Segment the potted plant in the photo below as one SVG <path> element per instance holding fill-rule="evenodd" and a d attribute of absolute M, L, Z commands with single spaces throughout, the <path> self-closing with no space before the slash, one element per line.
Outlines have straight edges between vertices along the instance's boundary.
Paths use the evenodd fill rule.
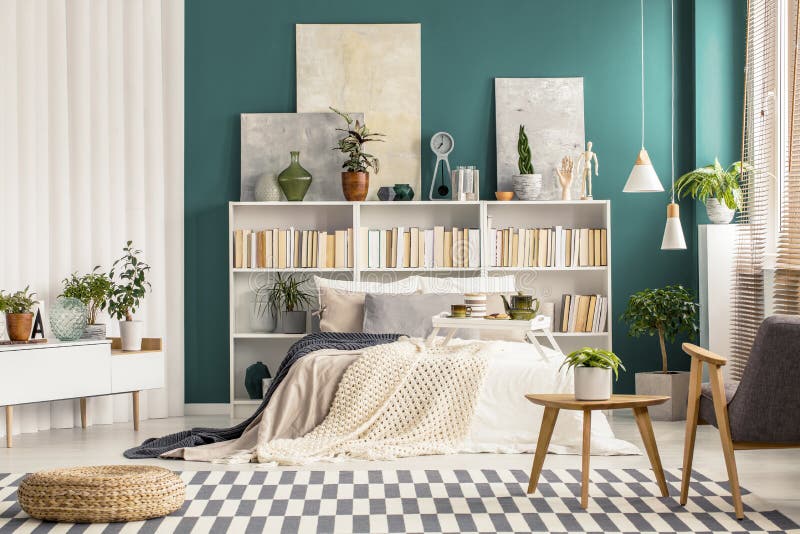
<path fill-rule="evenodd" d="M 629 324 L 629 335 L 635 337 L 645 335 L 658 336 L 662 362 L 661 371 L 636 373 L 635 380 L 637 394 L 669 395 L 671 400 L 659 406 L 650 407 L 651 418 L 663 420 L 680 420 L 685 418 L 688 395 L 689 372 L 669 371 L 668 366 L 666 341 L 674 342 L 677 335 L 684 332 L 692 340 L 698 331 L 697 318 L 699 305 L 695 301 L 695 293 L 679 285 L 671 285 L 658 289 L 646 289 L 632 295 L 629 299 L 628 306 L 621 318 Z"/>
<path fill-rule="evenodd" d="M 376 174 L 379 172 L 379 161 L 377 157 L 363 151 L 363 145 L 368 142 L 377 141 L 382 141 L 383 134 L 370 132 L 366 125 L 352 118 L 349 114 L 341 112 L 331 107 L 330 109 L 342 117 L 346 121 L 347 128 L 337 128 L 337 131 L 345 132 L 347 135 L 338 141 L 338 145 L 332 149 L 337 150 L 347 155 L 347 159 L 342 166 L 346 170 L 341 173 L 343 194 L 348 201 L 362 201 L 366 199 L 369 186 L 369 169 L 373 168 Z"/>
<path fill-rule="evenodd" d="M 612 383 L 611 376 L 612 372 L 617 380 L 620 367 L 624 372 L 625 368 L 618 356 L 612 352 L 597 348 L 584 347 L 567 355 L 559 370 L 565 366 L 574 369 L 574 391 L 576 400 L 608 400 L 612 394 Z"/>
<path fill-rule="evenodd" d="M 0 291 L 0 312 L 5 313 L 6 328 L 10 341 L 27 341 L 30 336 L 34 317 L 33 308 L 36 303 L 35 297 L 36 293 L 30 292 L 27 285 L 24 290 L 21 290 L 14 293 Z"/>
<path fill-rule="evenodd" d="M 107 308 L 109 298 L 112 292 L 113 284 L 108 274 L 104 272 L 98 272 L 101 266 L 95 266 L 91 272 L 80 276 L 75 273 L 63 280 L 64 289 L 61 296 L 80 300 L 87 308 L 87 322 L 82 339 L 106 339 L 106 325 L 98 322 L 98 314 Z"/>
<path fill-rule="evenodd" d="M 731 222 L 741 199 L 739 180 L 743 172 L 747 172 L 751 170 L 750 166 L 740 161 L 735 162 L 726 168 L 722 167 L 716 157 L 713 164 L 695 169 L 683 175 L 676 180 L 674 187 L 675 193 L 682 198 L 689 196 L 704 203 L 709 218 L 713 224 L 727 224 Z"/>
<path fill-rule="evenodd" d="M 278 311 L 279 331 L 283 333 L 304 333 L 306 329 L 306 310 L 299 309 L 312 303 L 313 295 L 301 287 L 305 281 L 296 279 L 292 274 L 286 277 L 278 274 L 269 292 L 269 306 Z"/>
<path fill-rule="evenodd" d="M 141 345 L 143 326 L 142 322 L 133 319 L 133 315 L 139 307 L 142 298 L 151 287 L 146 277 L 151 267 L 139 258 L 141 251 L 133 247 L 132 241 L 128 240 L 123 250 L 123 256 L 116 260 L 113 265 L 110 274 L 113 283 L 113 287 L 108 303 L 108 309 L 111 316 L 119 320 L 121 342 L 123 351 L 136 351 L 141 350 Z M 114 280 L 118 274 L 118 281 Z"/>
<path fill-rule="evenodd" d="M 253 332 L 273 332 L 277 326 L 277 309 L 275 308 L 271 299 L 271 292 L 272 286 L 266 283 L 262 283 L 256 287 L 251 287 L 252 293 L 250 309 L 250 326 Z"/>
<path fill-rule="evenodd" d="M 520 125 L 518 137 L 518 164 L 519 174 L 512 176 L 513 188 L 519 200 L 534 200 L 538 198 L 542 188 L 542 174 L 536 174 L 533 165 L 531 151 L 526 133 L 524 125 Z"/>

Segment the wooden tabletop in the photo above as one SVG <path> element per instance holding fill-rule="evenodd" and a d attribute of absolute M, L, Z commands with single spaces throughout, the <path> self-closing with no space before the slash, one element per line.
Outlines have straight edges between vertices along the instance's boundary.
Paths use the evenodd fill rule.
<path fill-rule="evenodd" d="M 532 403 L 548 407 L 570 410 L 601 410 L 643 407 L 660 404 L 665 402 L 671 398 L 667 396 L 641 395 L 613 395 L 609 400 L 595 401 L 590 401 L 576 400 L 573 393 L 567 394 L 528 394 L 524 396 Z"/>

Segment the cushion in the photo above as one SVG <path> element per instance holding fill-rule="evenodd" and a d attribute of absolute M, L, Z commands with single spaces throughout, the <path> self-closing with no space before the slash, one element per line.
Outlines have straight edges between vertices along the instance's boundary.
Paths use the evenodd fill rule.
<path fill-rule="evenodd" d="M 476 292 L 489 293 L 512 293 L 516 291 L 515 275 L 505 275 L 494 277 L 427 277 L 419 276 L 419 285 L 422 293 L 472 293 Z"/>
<path fill-rule="evenodd" d="M 365 298 L 363 331 L 367 333 L 395 333 L 407 335 L 411 337 L 426 337 L 431 333 L 432 329 L 431 317 L 444 311 L 449 311 L 451 304 L 463 303 L 463 299 L 460 295 L 450 294 L 384 295 L 368 293 Z"/>
<path fill-rule="evenodd" d="M 319 277 L 315 276 L 314 281 L 317 288 L 325 287 L 354 292 L 388 294 L 411 294 L 420 291 L 418 276 L 413 276 L 388 282 L 375 282 L 367 281 L 355 282 L 351 280 L 338 280 Z"/>
<path fill-rule="evenodd" d="M 320 287 L 318 290 L 320 310 L 320 332 L 361 332 L 363 324 L 365 293 L 353 292 L 326 287 Z"/>
<path fill-rule="evenodd" d="M 717 424 L 713 402 L 712 392 L 710 383 L 705 383 L 701 385 L 701 393 L 699 411 L 699 416 L 703 421 L 716 427 Z M 739 381 L 725 381 L 724 388 L 726 400 L 726 406 L 730 403 L 737 390 L 739 385 Z"/>

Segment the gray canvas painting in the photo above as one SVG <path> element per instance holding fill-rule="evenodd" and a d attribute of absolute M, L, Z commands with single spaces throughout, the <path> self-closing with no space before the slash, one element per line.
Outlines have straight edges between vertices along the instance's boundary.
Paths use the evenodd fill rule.
<path fill-rule="evenodd" d="M 546 200 L 561 199 L 561 188 L 555 171 L 564 156 L 569 155 L 576 159 L 583 149 L 585 140 L 584 115 L 583 78 L 495 78 L 497 168 L 497 191 L 512 191 L 512 176 L 518 173 L 517 163 L 518 159 L 517 146 L 519 126 L 524 125 L 529 141 L 535 173 L 543 174 L 543 185 L 540 198 Z M 579 199 L 581 186 L 576 172 L 571 187 L 572 199 Z"/>
<path fill-rule="evenodd" d="M 342 164 L 347 158 L 339 152 L 332 150 L 342 132 L 335 131 L 345 126 L 344 119 L 333 113 L 250 113 L 241 115 L 241 201 L 254 201 L 254 190 L 256 182 L 262 174 L 267 173 L 275 177 L 290 164 L 290 151 L 300 151 L 300 163 L 312 176 L 312 183 L 304 200 L 344 200 L 341 185 Z M 353 117 L 363 122 L 363 113 L 350 113 Z"/>

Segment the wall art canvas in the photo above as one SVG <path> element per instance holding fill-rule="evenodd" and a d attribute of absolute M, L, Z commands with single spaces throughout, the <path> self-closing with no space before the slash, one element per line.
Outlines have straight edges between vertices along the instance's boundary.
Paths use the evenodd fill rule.
<path fill-rule="evenodd" d="M 564 156 L 569 155 L 576 159 L 583 149 L 585 140 L 583 78 L 495 78 L 497 170 L 497 191 L 512 191 L 512 176 L 518 173 L 517 163 L 518 159 L 517 146 L 519 126 L 524 124 L 529 141 L 535 173 L 543 174 L 543 185 L 540 198 L 544 200 L 561 199 L 561 188 L 555 172 Z M 581 181 L 576 177 L 571 184 L 572 198 L 580 199 Z"/>
<path fill-rule="evenodd" d="M 344 200 L 341 185 L 341 166 L 344 159 L 340 152 L 333 150 L 341 133 L 335 129 L 342 127 L 342 119 L 334 113 L 241 113 L 241 201 L 254 201 L 254 189 L 259 177 L 266 172 L 273 179 L 290 164 L 290 151 L 300 150 L 300 163 L 312 176 L 312 184 L 303 200 Z M 363 112 L 352 112 L 353 117 L 363 121 Z"/>
<path fill-rule="evenodd" d="M 314 112 L 327 111 L 330 106 L 342 110 L 355 109 L 364 112 L 370 130 L 386 134 L 384 142 L 367 145 L 369 151 L 380 159 L 380 173 L 371 172 L 368 200 L 377 200 L 378 187 L 404 183 L 410 184 L 419 198 L 421 194 L 420 146 L 421 130 L 421 33 L 419 24 L 297 24 L 296 28 L 297 112 Z"/>

